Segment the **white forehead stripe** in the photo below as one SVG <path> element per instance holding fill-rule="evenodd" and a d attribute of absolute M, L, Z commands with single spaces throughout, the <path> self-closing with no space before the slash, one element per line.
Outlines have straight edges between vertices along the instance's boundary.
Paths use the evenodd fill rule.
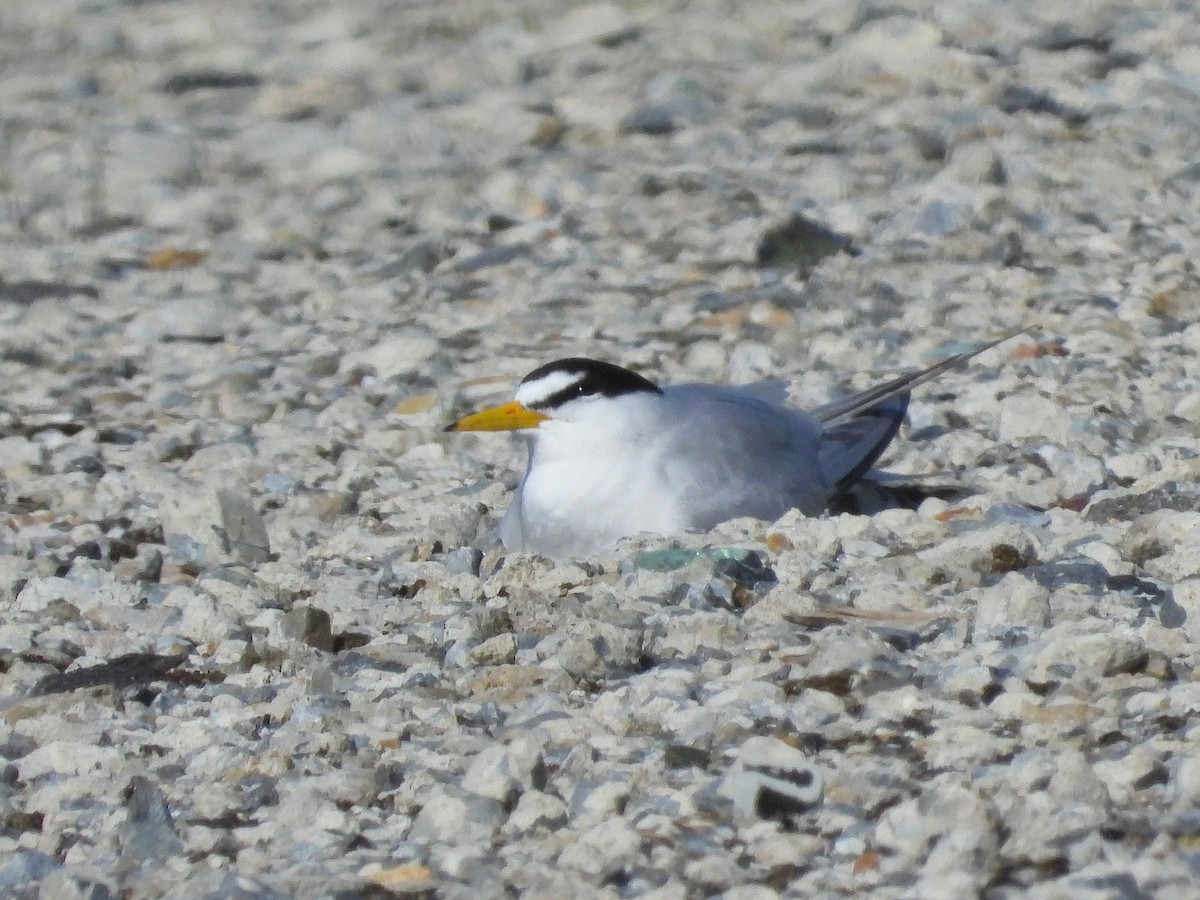
<path fill-rule="evenodd" d="M 548 372 L 535 380 L 522 383 L 516 390 L 515 399 L 527 408 L 543 403 L 557 393 L 580 383 L 585 379 L 586 373 L 578 371 L 555 370 Z"/>

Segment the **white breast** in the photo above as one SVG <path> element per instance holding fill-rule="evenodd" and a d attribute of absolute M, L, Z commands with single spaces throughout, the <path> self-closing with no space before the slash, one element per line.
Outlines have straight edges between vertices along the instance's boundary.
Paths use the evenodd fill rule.
<path fill-rule="evenodd" d="M 533 438 L 530 466 L 500 527 L 500 537 L 509 550 L 531 549 L 553 557 L 586 554 L 611 548 L 619 538 L 645 532 L 661 534 L 682 533 L 690 524 L 657 473 L 662 470 L 655 460 L 662 442 L 661 425 L 651 410 L 658 398 L 631 397 L 598 401 L 593 422 L 587 411 L 569 421 L 544 421 Z"/>

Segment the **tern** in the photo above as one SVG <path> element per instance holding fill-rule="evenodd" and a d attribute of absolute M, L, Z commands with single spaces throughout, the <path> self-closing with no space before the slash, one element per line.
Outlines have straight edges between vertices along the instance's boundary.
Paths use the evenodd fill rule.
<path fill-rule="evenodd" d="M 531 550 L 551 558 L 588 556 L 610 550 L 619 539 L 643 533 L 666 535 L 706 531 L 724 521 L 743 516 L 772 521 L 794 508 L 815 517 L 866 477 L 898 431 L 907 409 L 911 390 L 1009 338 L 1013 333 L 838 401 L 805 411 L 785 406 L 779 383 L 740 386 L 688 383 L 661 387 L 639 374 L 608 362 L 582 358 L 560 359 L 537 368 L 522 379 L 511 402 L 469 415 L 446 427 L 446 431 L 518 431 L 528 439 L 528 460 L 523 476 L 499 527 L 499 537 L 508 551 Z"/>

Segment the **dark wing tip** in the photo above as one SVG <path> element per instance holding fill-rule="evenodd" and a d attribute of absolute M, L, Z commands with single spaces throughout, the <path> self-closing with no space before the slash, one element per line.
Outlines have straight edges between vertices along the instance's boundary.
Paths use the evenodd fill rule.
<path fill-rule="evenodd" d="M 906 392 L 888 397 L 850 419 L 828 428 L 822 436 L 819 454 L 823 471 L 832 482 L 834 495 L 839 495 L 859 481 L 875 464 L 894 438 L 905 418 L 910 397 Z"/>

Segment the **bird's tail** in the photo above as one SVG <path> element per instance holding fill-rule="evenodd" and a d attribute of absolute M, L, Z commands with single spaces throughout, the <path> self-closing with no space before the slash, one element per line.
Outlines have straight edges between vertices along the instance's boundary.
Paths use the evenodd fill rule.
<path fill-rule="evenodd" d="M 1029 329 L 1021 329 L 952 356 L 925 369 L 905 374 L 842 400 L 818 407 L 811 412 L 825 425 L 819 456 L 823 470 L 834 488 L 835 496 L 844 492 L 861 479 L 880 457 L 897 432 L 904 418 L 912 389 L 934 379 L 944 372 Z"/>
<path fill-rule="evenodd" d="M 827 428 L 822 435 L 818 456 L 824 473 L 833 487 L 835 495 L 840 494 L 860 480 L 877 461 L 896 434 L 905 417 L 910 394 L 905 390 L 897 394 L 890 394 L 873 405 L 858 412 L 853 417 Z"/>
<path fill-rule="evenodd" d="M 842 400 L 823 405 L 811 411 L 822 422 L 830 425 L 852 418 L 886 400 L 902 394 L 906 395 L 913 389 L 936 378 L 944 372 L 969 360 L 991 348 L 1031 329 L 1027 328 L 1010 332 L 994 340 L 980 344 L 968 351 L 956 354 L 925 369 L 905 374 Z"/>

